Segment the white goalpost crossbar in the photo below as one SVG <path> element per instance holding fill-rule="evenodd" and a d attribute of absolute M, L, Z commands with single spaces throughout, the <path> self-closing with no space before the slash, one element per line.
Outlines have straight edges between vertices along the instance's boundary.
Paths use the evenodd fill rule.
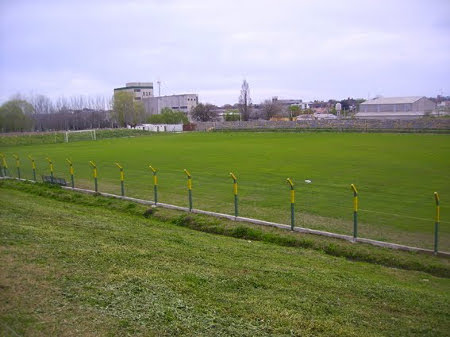
<path fill-rule="evenodd" d="M 75 133 L 88 133 L 91 135 L 91 139 L 94 140 L 96 140 L 96 130 L 94 129 L 91 129 L 87 130 L 76 130 L 66 131 L 65 134 L 65 141 L 66 143 L 69 142 L 69 135 Z"/>

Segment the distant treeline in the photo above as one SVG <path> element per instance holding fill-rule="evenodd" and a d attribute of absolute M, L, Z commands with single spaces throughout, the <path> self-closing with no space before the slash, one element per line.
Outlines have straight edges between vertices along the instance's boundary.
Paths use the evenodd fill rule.
<path fill-rule="evenodd" d="M 54 102 L 42 95 L 27 97 L 17 95 L 0 106 L 0 132 L 56 131 L 63 130 L 74 130 L 95 129 L 124 127 L 128 125 L 134 126 L 143 122 L 166 124 L 185 124 L 189 122 L 185 113 L 165 108 L 157 115 L 146 115 L 143 103 L 135 100 L 133 93 L 121 92 L 108 101 L 100 97 L 94 98 L 79 96 L 67 99 L 63 97 L 58 99 Z"/>
<path fill-rule="evenodd" d="M 21 95 L 17 95 L 0 106 L 0 132 L 15 132 L 36 131 L 59 130 L 75 130 L 95 128 L 106 128 L 115 126 L 114 122 L 111 122 L 111 102 L 101 97 L 91 98 L 93 97 L 76 96 L 68 98 L 61 97 L 54 101 L 43 95 L 37 95 L 26 97 Z"/>

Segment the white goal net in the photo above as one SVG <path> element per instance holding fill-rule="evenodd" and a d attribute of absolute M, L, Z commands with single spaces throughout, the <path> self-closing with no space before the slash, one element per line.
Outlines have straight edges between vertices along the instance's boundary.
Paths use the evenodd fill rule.
<path fill-rule="evenodd" d="M 82 130 L 66 131 L 65 134 L 65 142 L 70 142 L 84 140 L 96 140 L 96 131 L 97 130 L 94 129 L 90 130 Z"/>

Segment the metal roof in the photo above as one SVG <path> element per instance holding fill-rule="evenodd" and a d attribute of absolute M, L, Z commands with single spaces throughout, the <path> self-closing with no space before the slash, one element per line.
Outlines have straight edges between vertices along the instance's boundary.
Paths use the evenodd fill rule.
<path fill-rule="evenodd" d="M 384 104 L 400 104 L 413 103 L 424 97 L 425 96 L 409 96 L 407 97 L 383 97 L 377 98 L 363 102 L 361 105 L 365 105 Z"/>

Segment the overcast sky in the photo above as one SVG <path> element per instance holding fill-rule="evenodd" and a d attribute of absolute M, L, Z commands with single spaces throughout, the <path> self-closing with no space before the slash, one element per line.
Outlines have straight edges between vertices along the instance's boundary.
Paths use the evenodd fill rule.
<path fill-rule="evenodd" d="M 356 97 L 423 95 L 432 96 L 439 94 L 450 95 L 450 0 L 373 0 L 318 0 L 314 1 L 288 0 L 215 0 L 82 1 L 0 0 L 0 103 L 19 92 L 23 94 L 43 94 L 53 98 L 72 95 L 111 96 L 114 88 L 132 81 L 152 81 L 157 94 L 157 79 L 161 81 L 161 94 L 166 95 L 180 93 L 198 93 L 201 101 L 220 105 L 237 102 L 243 78 L 249 82 L 252 100 L 256 103 L 274 96 L 281 98 L 300 98 L 304 100 Z"/>

